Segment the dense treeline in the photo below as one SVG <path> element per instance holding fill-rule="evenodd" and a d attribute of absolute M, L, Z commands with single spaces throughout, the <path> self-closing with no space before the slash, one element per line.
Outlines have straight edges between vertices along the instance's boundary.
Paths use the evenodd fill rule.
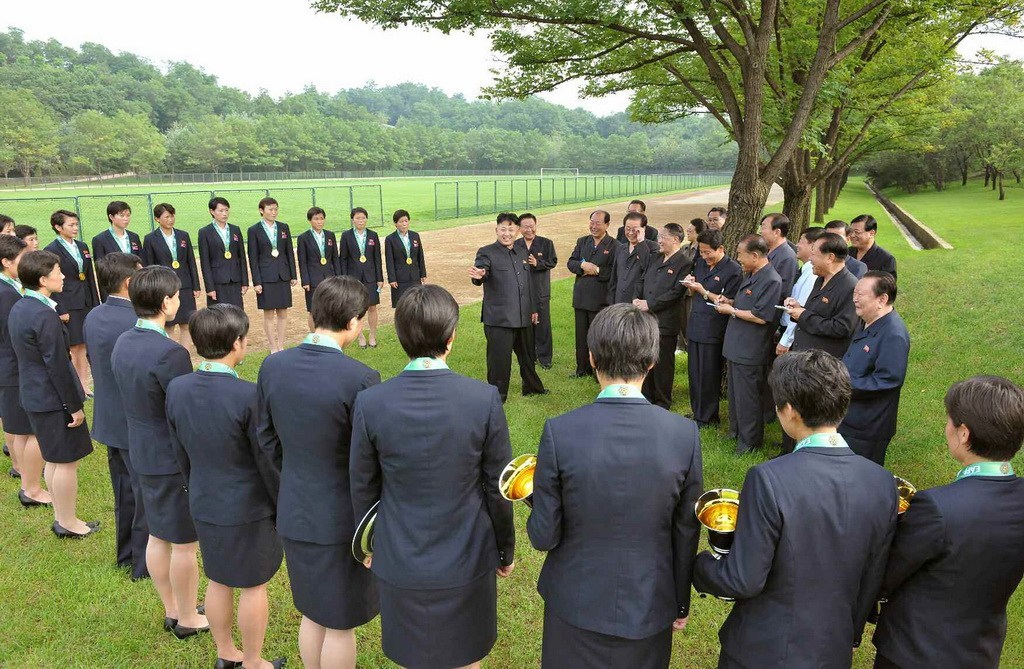
<path fill-rule="evenodd" d="M 600 118 L 582 109 L 572 110 L 534 98 L 508 102 L 471 101 L 417 84 L 344 90 L 332 95 L 311 88 L 276 100 L 264 92 L 256 96 L 217 83 L 217 78 L 186 63 L 173 63 L 164 71 L 134 54 L 115 54 L 103 46 L 87 42 L 77 50 L 53 41 L 25 41 L 19 29 L 0 35 L 0 174 L 11 175 L 235 171 L 244 170 L 385 169 L 489 169 L 512 170 L 562 166 L 596 169 L 663 170 L 731 168 L 736 149 L 716 123 L 700 116 L 654 126 L 631 122 L 624 113 Z"/>

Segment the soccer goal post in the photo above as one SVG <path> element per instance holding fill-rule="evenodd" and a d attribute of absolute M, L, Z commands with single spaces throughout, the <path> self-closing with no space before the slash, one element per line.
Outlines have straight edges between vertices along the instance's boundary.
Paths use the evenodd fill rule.
<path fill-rule="evenodd" d="M 540 177 L 551 176 L 579 176 L 579 168 L 566 168 L 540 168 Z"/>

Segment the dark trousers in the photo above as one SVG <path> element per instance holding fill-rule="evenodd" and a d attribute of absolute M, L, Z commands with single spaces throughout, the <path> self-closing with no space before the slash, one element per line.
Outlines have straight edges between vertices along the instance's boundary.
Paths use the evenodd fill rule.
<path fill-rule="evenodd" d="M 765 382 L 761 400 L 762 404 L 763 419 L 765 423 L 770 423 L 776 420 L 775 405 L 773 394 L 769 385 Z M 777 329 L 773 335 L 770 357 L 766 369 L 766 378 L 773 365 L 776 358 L 776 349 L 781 339 L 781 331 Z"/>
<path fill-rule="evenodd" d="M 651 403 L 666 409 L 671 407 L 675 367 L 675 357 L 674 353 L 678 335 L 673 333 L 667 335 L 662 333 L 659 337 L 659 357 L 653 368 L 648 372 L 642 387 L 643 394 Z"/>
<path fill-rule="evenodd" d="M 486 344 L 487 378 L 488 382 L 498 388 L 503 401 L 507 398 L 511 372 L 511 359 L 514 351 L 518 362 L 522 383 L 523 396 L 543 392 L 544 386 L 535 369 L 534 346 L 532 327 L 510 328 L 484 325 Z"/>
<path fill-rule="evenodd" d="M 721 398 L 723 365 L 722 351 L 723 343 L 703 343 L 690 340 L 687 348 L 688 354 L 687 359 L 690 402 L 694 419 L 700 426 L 720 423 L 719 407 Z"/>
<path fill-rule="evenodd" d="M 692 296 L 688 291 L 680 303 L 680 331 L 678 337 L 677 349 L 683 351 L 688 351 L 688 341 L 686 335 L 688 319 L 692 305 Z"/>
<path fill-rule="evenodd" d="M 902 669 L 899 665 L 889 660 L 883 656 L 876 654 L 876 657 L 874 665 L 874 669 Z"/>
<path fill-rule="evenodd" d="M 550 314 L 550 297 L 539 299 L 538 308 L 538 324 L 533 327 L 535 342 L 536 359 L 542 364 L 548 366 L 552 364 L 553 354 L 553 347 L 552 330 Z"/>
<path fill-rule="evenodd" d="M 131 568 L 131 577 L 136 579 L 149 577 L 146 562 L 146 548 L 149 536 L 141 500 L 141 496 L 137 497 L 133 489 L 132 479 L 134 475 L 128 450 L 107 447 L 108 463 L 114 500 L 117 562 L 118 566 Z"/>
<path fill-rule="evenodd" d="M 575 336 L 576 358 L 576 375 L 593 375 L 593 370 L 589 361 L 589 347 L 587 341 L 587 337 L 592 322 L 599 312 L 579 309 L 575 309 Z"/>
<path fill-rule="evenodd" d="M 764 365 L 747 365 L 728 361 L 728 385 L 730 434 L 735 434 L 737 439 L 737 453 L 740 454 L 763 445 L 764 433 L 764 417 L 761 404 L 765 386 L 768 366 Z"/>
<path fill-rule="evenodd" d="M 214 288 L 217 296 L 216 301 L 207 296 L 207 306 L 221 303 L 232 304 L 240 308 L 244 308 L 243 298 L 240 283 L 230 283 L 226 284 L 215 284 Z"/>
<path fill-rule="evenodd" d="M 842 424 L 840 425 L 839 432 L 847 443 L 851 450 L 861 456 L 869 459 L 884 467 L 884 463 L 887 449 L 892 437 L 885 438 L 867 439 L 852 437 L 844 433 Z"/>

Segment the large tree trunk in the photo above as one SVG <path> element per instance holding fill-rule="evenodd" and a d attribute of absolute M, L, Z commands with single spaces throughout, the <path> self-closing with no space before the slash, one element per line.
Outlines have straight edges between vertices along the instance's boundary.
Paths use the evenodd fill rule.
<path fill-rule="evenodd" d="M 784 197 L 783 212 L 790 220 L 788 238 L 793 239 L 798 239 L 800 235 L 808 226 L 810 222 L 812 193 L 814 189 L 800 182 L 795 184 L 788 182 L 783 184 Z"/>
<path fill-rule="evenodd" d="M 814 217 L 813 222 L 816 224 L 824 224 L 824 219 L 826 203 L 826 197 L 825 193 L 826 189 L 826 181 L 821 181 L 817 186 L 815 190 L 814 201 Z"/>
<path fill-rule="evenodd" d="M 1013 169 L 1012 172 L 1014 176 L 1015 180 L 1017 184 L 1020 184 L 1022 179 L 1021 172 L 1017 169 Z"/>
<path fill-rule="evenodd" d="M 987 164 L 985 164 L 984 169 L 984 187 L 988 189 L 990 178 L 990 166 Z"/>
<path fill-rule="evenodd" d="M 738 164 L 731 183 L 729 195 L 727 223 L 723 230 L 724 240 L 728 255 L 733 256 L 739 240 L 749 234 L 756 233 L 762 216 L 771 186 L 757 177 L 757 170 L 741 170 Z"/>
<path fill-rule="evenodd" d="M 998 180 L 999 200 L 1001 201 L 1005 200 L 1005 191 L 1004 187 L 1003 170 L 997 171 L 998 176 Z"/>

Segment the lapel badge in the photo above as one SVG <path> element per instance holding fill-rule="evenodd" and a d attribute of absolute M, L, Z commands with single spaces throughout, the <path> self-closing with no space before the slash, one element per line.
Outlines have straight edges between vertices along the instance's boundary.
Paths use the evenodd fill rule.
<path fill-rule="evenodd" d="M 327 245 L 330 246 L 334 245 L 333 244 L 333 240 L 329 239 L 327 241 Z"/>
<path fill-rule="evenodd" d="M 672 274 L 675 272 L 671 269 L 668 269 L 667 272 L 668 274 Z"/>
<path fill-rule="evenodd" d="M 239 238 L 236 234 L 232 236 L 232 237 L 234 241 L 239 241 Z"/>
<path fill-rule="evenodd" d="M 822 302 L 825 304 L 829 304 L 829 300 L 828 300 L 827 296 L 822 296 Z"/>
<path fill-rule="evenodd" d="M 607 249 L 604 250 L 604 255 L 608 255 L 609 254 L 609 250 Z"/>
<path fill-rule="evenodd" d="M 185 240 L 181 240 L 180 247 L 182 248 L 186 248 L 186 244 Z"/>
<path fill-rule="evenodd" d="M 134 243 L 132 243 L 131 248 L 134 250 L 138 250 L 138 245 Z"/>
<path fill-rule="evenodd" d="M 750 289 L 748 289 L 744 291 L 744 294 L 748 296 L 752 296 L 752 290 Z"/>
<path fill-rule="evenodd" d="M 720 282 L 720 277 L 718 276 L 714 276 L 713 280 L 717 282 Z"/>
<path fill-rule="evenodd" d="M 535 255 L 538 257 L 542 256 L 544 254 L 541 252 L 539 252 Z"/>
<path fill-rule="evenodd" d="M 418 240 L 413 240 L 413 246 L 418 248 Z"/>
<path fill-rule="evenodd" d="M 865 345 L 864 348 L 864 352 L 866 353 L 870 352 L 870 347 L 867 345 Z"/>
<path fill-rule="evenodd" d="M 283 230 L 280 234 L 280 238 L 283 239 L 287 239 L 287 235 Z"/>

